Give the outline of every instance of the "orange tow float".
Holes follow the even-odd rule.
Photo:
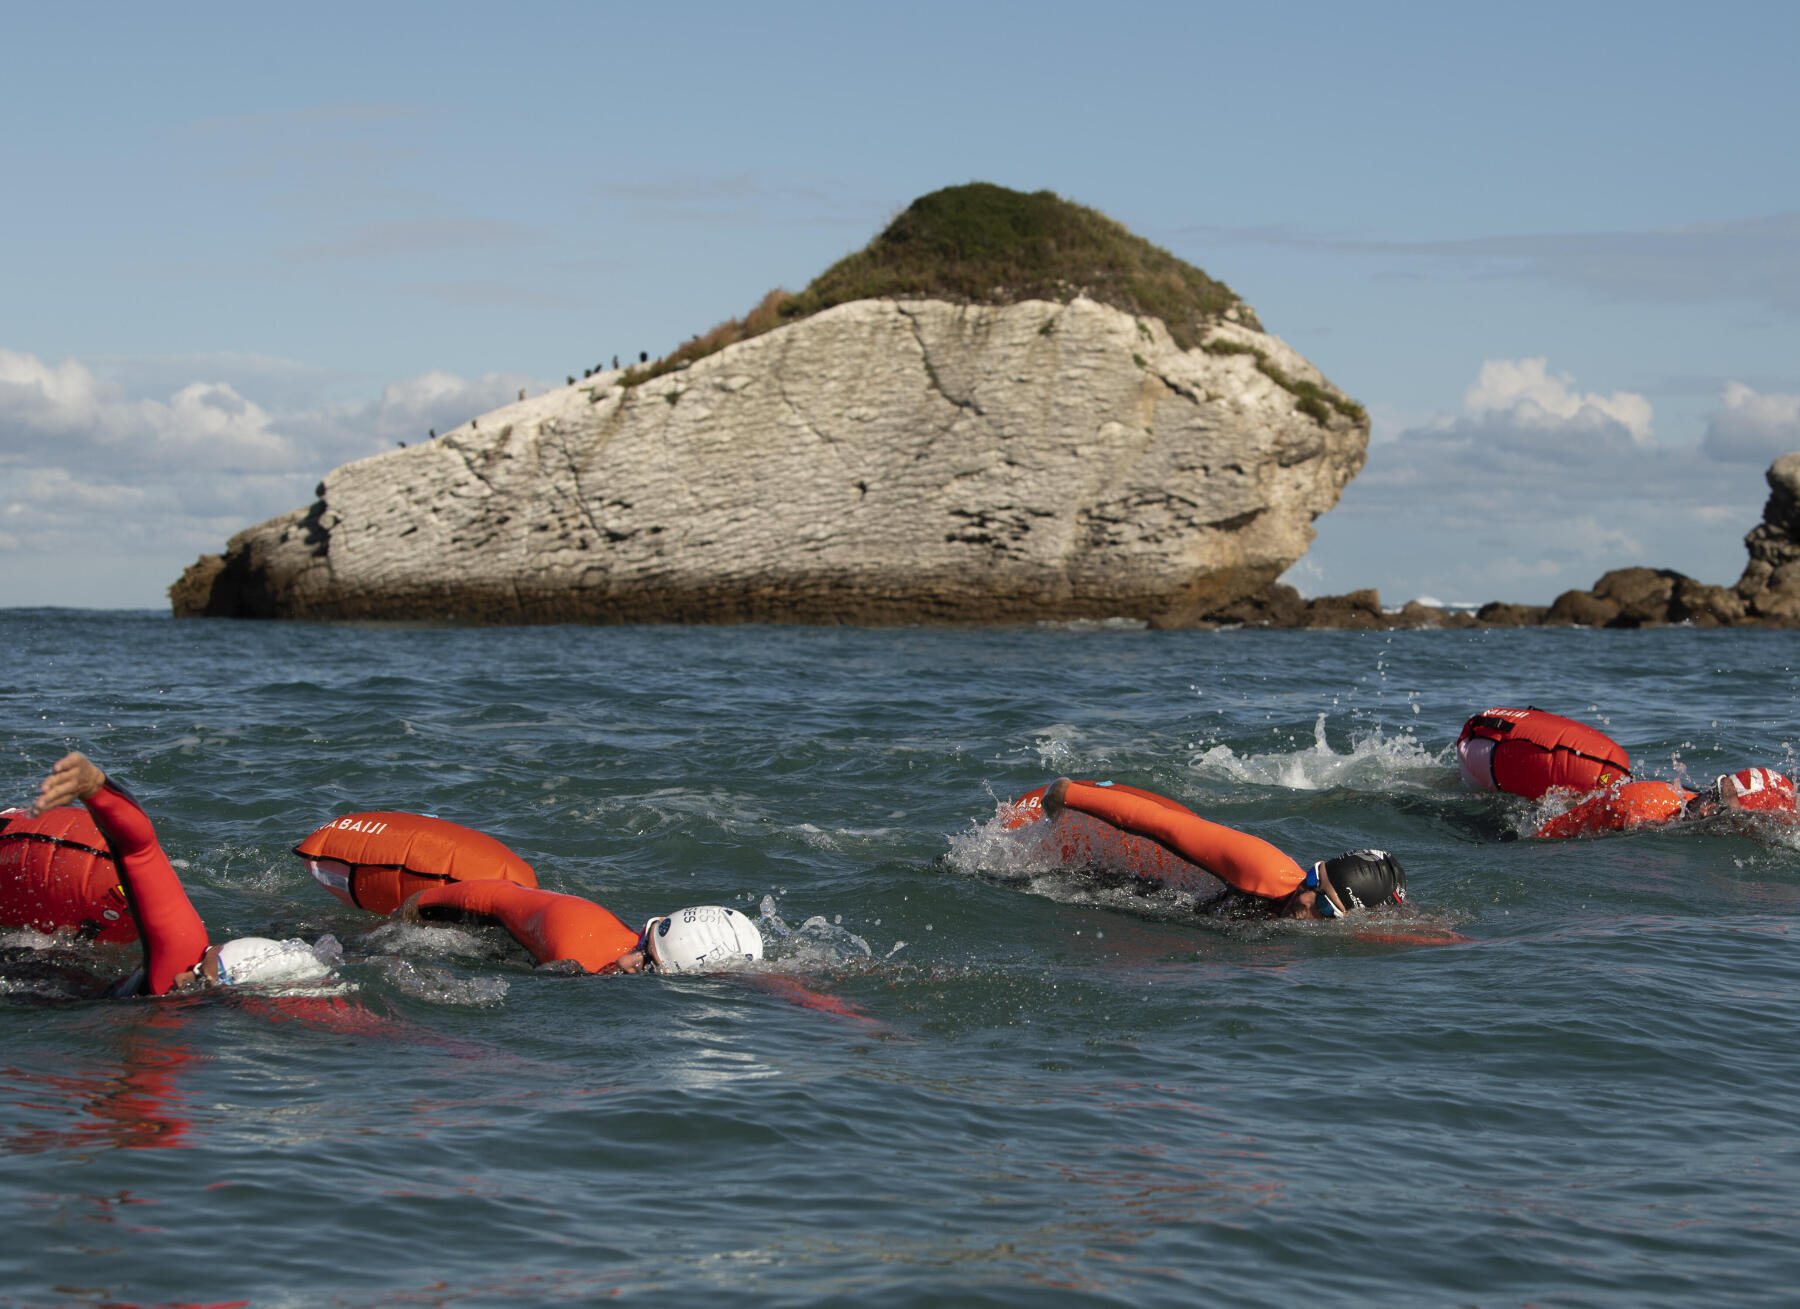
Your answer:
[[[456,883],[498,881],[535,889],[538,883],[533,868],[496,838],[441,818],[394,811],[373,811],[345,815],[323,825],[294,847],[318,882],[346,904],[380,914],[391,913],[417,892]]]

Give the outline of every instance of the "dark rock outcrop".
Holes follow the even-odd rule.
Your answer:
[[[1780,456],[1766,472],[1771,494],[1764,508],[1764,521],[1744,538],[1750,559],[1735,588],[1751,616],[1786,625],[1800,624],[1800,451]]]
[[[1737,626],[1800,627],[1800,451],[1778,458],[1766,473],[1771,490],[1762,522],[1745,537],[1750,561],[1735,588],[1702,583],[1673,570],[1633,567],[1608,571],[1588,590],[1566,590],[1548,606],[1491,602],[1472,614],[1410,602],[1398,612],[1383,611],[1373,590],[1306,600],[1281,583],[1203,616],[1209,624],[1299,628],[1371,628],[1573,626],[1596,628],[1642,628],[1684,623],[1700,627]]]

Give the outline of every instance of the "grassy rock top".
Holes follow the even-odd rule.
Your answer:
[[[877,298],[934,299],[953,303],[1002,305],[1037,299],[1066,303],[1080,294],[1133,315],[1158,317],[1183,350],[1199,344],[1207,326],[1235,309],[1235,321],[1260,332],[1256,316],[1229,287],[1135,234],[1103,214],[1044,191],[1026,193],[976,181],[918,197],[863,249],[835,263],[797,295],[773,290],[744,320],[730,319],[646,367],[629,370],[623,381],[633,385],[775,328],[843,303]]]
[[[926,298],[973,304],[1008,304],[1033,299],[1067,302],[1079,293],[1132,314],[1159,317],[1183,349],[1197,345],[1203,325],[1241,303],[1231,289],[1094,210],[1071,203],[1046,190],[1028,194],[977,181],[931,193],[916,200],[864,249],[844,258],[779,307],[783,320],[792,320],[849,301],[877,298]]]

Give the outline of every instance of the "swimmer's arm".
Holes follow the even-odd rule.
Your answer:
[[[36,817],[57,808],[86,800],[100,790],[107,782],[105,773],[82,753],[71,752],[58,761],[41,783],[38,795],[31,808],[32,817]]]
[[[121,882],[126,889],[128,906],[137,924],[145,958],[143,989],[157,995],[166,994],[200,966],[209,944],[205,927],[158,843],[152,821],[132,797],[85,756],[75,751],[58,761],[40,787],[32,812],[39,813],[79,801],[85,804],[118,859]]]
[[[1291,858],[1263,839],[1205,820],[1183,808],[1158,803],[1115,788],[1104,788],[1060,778],[1043,796],[1042,807],[1047,818],[1064,806],[1085,813],[1109,824],[1153,840],[1181,858],[1207,870],[1238,891],[1270,900],[1284,900],[1303,884],[1307,873]]]
[[[83,754],[74,751],[57,762],[42,783],[32,807],[33,817],[78,802],[84,803],[116,852],[122,857],[138,854],[157,845],[155,831],[147,815],[129,794]]]
[[[497,923],[530,952],[539,964],[571,959],[588,972],[636,971],[643,958],[638,951],[639,935],[602,907],[581,897],[522,887],[499,880],[478,880],[428,888],[413,895],[396,912],[405,920]]]

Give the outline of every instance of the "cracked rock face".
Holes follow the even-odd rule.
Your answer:
[[[314,504],[236,535],[223,556],[202,557],[170,590],[177,615],[494,622],[775,621],[876,623],[975,622],[1124,617],[1177,626],[1267,586],[1306,551],[1314,517],[1332,507],[1366,456],[1367,418],[1312,417],[1247,354],[1179,350],[1160,323],[1080,299],[993,307],[882,299],[841,305],[633,387],[612,371],[487,414],[431,442],[368,458],[329,473]],[[1228,322],[1208,336],[1256,349],[1287,378],[1337,391],[1280,340]]]

